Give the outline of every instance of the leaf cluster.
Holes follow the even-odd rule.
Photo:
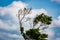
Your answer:
[[[53,17],[48,16],[43,13],[37,16],[36,17],[33,22],[36,24],[40,21],[40,22],[48,25],[51,24],[52,18]]]
[[[31,29],[27,31],[26,30],[26,34],[32,39],[37,40],[47,40],[45,38],[49,37],[48,36],[47,34],[42,34],[40,33],[38,28],[34,28],[36,29]]]

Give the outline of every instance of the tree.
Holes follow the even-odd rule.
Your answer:
[[[19,20],[20,30],[21,34],[25,40],[48,40],[46,39],[48,36],[48,34],[43,33],[43,34],[40,32],[38,31],[43,30],[44,32],[44,29],[49,28],[47,27],[51,24],[52,18],[53,17],[48,16],[43,13],[39,15],[37,15],[34,19],[33,24],[33,28],[26,31],[24,29],[24,27],[22,27],[22,21],[26,15],[27,15],[31,12],[32,8],[29,9],[25,8],[24,9],[20,9],[18,12],[18,16],[17,14]],[[36,29],[35,26],[40,22],[41,23]],[[41,27],[44,26],[46,26],[41,29],[39,28]],[[25,34],[24,32],[24,30],[26,32]],[[23,15],[22,17],[20,16]]]

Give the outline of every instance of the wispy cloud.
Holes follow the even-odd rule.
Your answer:
[[[60,0],[52,0],[50,1],[60,3]]]
[[[16,34],[12,34],[4,32],[0,32],[0,40],[21,40],[19,39],[23,40],[22,36],[20,36]]]
[[[60,40],[60,37],[59,37],[57,38],[56,39],[56,40]]]
[[[54,25],[58,27],[60,27],[60,16],[58,16],[57,19],[54,20]]]

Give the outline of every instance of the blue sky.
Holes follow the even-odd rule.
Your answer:
[[[20,24],[18,24],[18,20],[15,18],[16,16],[17,11],[21,8],[26,7],[30,8],[31,7],[32,7],[34,11],[34,8],[36,10],[44,9],[42,10],[43,12],[47,11],[47,15],[52,16],[53,20],[52,24],[53,26],[49,28],[50,30],[48,31],[52,31],[47,33],[52,33],[49,35],[52,35],[48,37],[53,37],[48,39],[49,40],[60,40],[60,23],[59,25],[60,21],[60,0],[0,0],[0,33],[1,37],[0,35],[0,40],[19,40],[19,38],[22,40],[22,38],[19,32],[19,27],[16,27]],[[46,11],[43,11],[44,10]],[[37,11],[37,12],[38,12],[39,11]],[[15,26],[15,27],[14,28],[14,26]],[[7,36],[7,34],[8,34],[8,35]],[[5,38],[5,36],[6,36],[6,37]],[[14,37],[11,37],[12,36]]]
[[[30,5],[28,6],[36,9],[37,7],[37,9],[42,8],[46,8],[44,9],[48,10],[49,14],[52,15],[57,14],[53,17],[55,18],[59,15],[60,11],[59,13],[60,7],[60,3],[55,2],[51,2],[51,0],[0,0],[0,6],[2,7],[10,5],[13,1],[21,1]],[[52,13],[52,11],[53,11],[53,12]]]

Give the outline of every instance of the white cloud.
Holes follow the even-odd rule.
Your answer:
[[[0,25],[1,25],[1,28],[7,29],[6,30],[12,30],[13,29],[13,30],[17,30],[19,27],[17,28],[17,25],[16,25],[18,21],[18,20],[16,16],[17,13],[17,14],[19,9],[22,9],[22,8],[27,7],[28,4],[26,4],[20,1],[17,2],[15,1],[11,4],[5,7],[0,7],[0,16],[4,16],[4,15],[9,14],[13,19],[10,20],[5,20],[6,22],[4,22],[2,20],[0,20]],[[42,9],[32,9],[32,14],[29,14],[28,17],[32,18],[36,16],[36,14],[41,14],[41,13],[44,13],[47,14],[47,11],[46,10],[42,8]],[[16,24],[12,24],[11,20],[13,20]],[[10,24],[12,24],[12,27],[10,27]],[[6,23],[8,21],[8,23]],[[8,23],[9,23],[9,24]],[[19,25],[19,24],[18,24]],[[4,28],[5,27],[5,28]]]
[[[56,39],[56,40],[60,40],[60,37],[59,37],[57,38]]]
[[[47,14],[48,13],[47,10],[46,10],[43,8],[39,9],[32,9],[32,10],[31,14],[27,15],[30,17],[36,17],[34,16],[38,15],[42,13]]]
[[[0,16],[2,16],[3,17],[5,15],[7,16],[6,14],[9,14],[10,16],[9,17],[12,17],[13,19],[12,19],[11,20],[9,19],[9,20],[5,20],[5,22],[3,21],[3,19],[0,20],[0,28],[2,28],[2,29],[6,29],[6,30],[18,30],[19,28],[18,26],[19,24],[17,24],[18,20],[16,15],[17,14],[19,9],[21,9],[27,6],[28,5],[20,1],[18,1],[16,2],[15,0],[13,3],[10,4],[11,4],[5,7],[0,7]],[[13,25],[11,21],[14,21],[15,23]],[[11,27],[10,24],[12,24]],[[7,23],[7,22],[9,22]],[[7,18],[7,17],[6,18]],[[5,19],[5,18],[4,18]],[[17,21],[17,22],[16,21]],[[15,24],[16,23],[16,24]]]
[[[16,2],[15,0],[13,3],[5,7],[0,7],[0,14],[4,15],[4,14],[8,13],[13,14],[17,14],[17,12],[18,10],[27,6],[28,5],[20,1]]]
[[[7,39],[10,40],[14,40],[12,39],[18,40],[22,39],[23,40],[23,37],[21,35],[13,34],[8,33],[4,32],[0,32],[0,39],[4,38],[2,39],[7,40]]]
[[[0,32],[0,34],[6,35],[11,38],[20,38],[20,36],[15,34],[5,33],[4,32]]]
[[[14,24],[11,26],[7,23],[6,23],[1,20],[0,21],[0,29],[4,29],[9,31],[10,29],[10,31],[13,30],[19,30],[19,26]]]
[[[52,0],[50,1],[60,3],[60,0]]]
[[[48,28],[46,31],[46,32],[48,35],[48,40],[52,40],[54,37],[55,33],[53,29],[52,28]]]
[[[60,27],[60,16],[58,16],[58,18],[53,21],[55,26]]]

